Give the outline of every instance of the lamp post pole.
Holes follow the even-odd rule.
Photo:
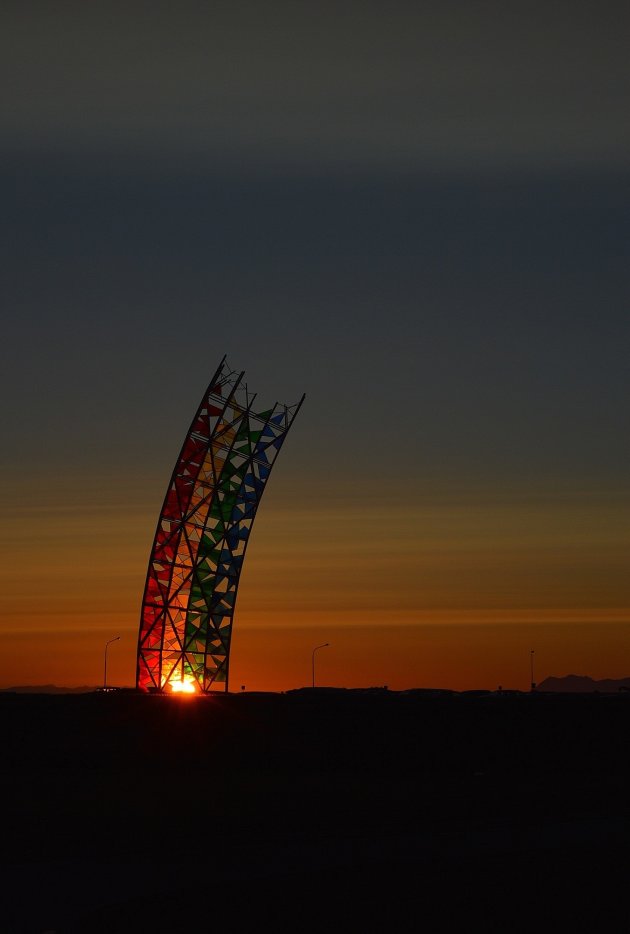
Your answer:
[[[312,687],[315,688],[315,653],[317,650],[330,645],[329,643],[324,643],[313,648],[312,654]]]
[[[530,682],[531,692],[535,692],[536,685],[534,679],[534,657],[535,651],[532,649],[530,652]]]
[[[104,673],[103,690],[105,691],[107,687],[107,664],[108,648],[110,644],[120,639],[120,635],[107,641],[105,645],[104,662]]]

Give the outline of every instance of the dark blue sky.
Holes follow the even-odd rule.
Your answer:
[[[322,470],[333,445],[350,469],[386,471],[383,449],[396,451],[397,471],[496,481],[577,476],[585,483],[626,484],[628,461],[628,186],[624,173],[557,173],[480,177],[333,173],[286,178],[279,174],[142,172],[140,167],[31,156],[12,166],[3,183],[5,345],[3,370],[10,404],[8,429],[28,460],[45,443],[48,457],[60,464],[71,446],[81,462],[97,454],[111,468],[126,448],[138,467],[151,443],[151,461],[178,431],[216,362],[224,352],[250,375],[253,384],[287,399],[308,392],[304,420],[320,439],[303,451]],[[30,418],[45,399],[45,416],[33,434]]]
[[[396,473],[503,484],[578,478],[578,483],[626,485],[629,298],[629,76],[623,38],[629,17],[615,4],[573,10],[564,4],[377,4],[178,4],[67,4],[61,8],[25,3],[3,6],[2,229],[5,393],[11,400],[5,430],[24,464],[45,444],[49,461],[61,464],[72,447],[78,460],[120,470],[122,460],[170,462],[168,443],[224,352],[271,396],[309,395],[301,463],[320,471],[333,447],[345,471],[381,470],[392,484],[383,450],[396,450]],[[34,435],[29,418],[44,398],[46,413]]]

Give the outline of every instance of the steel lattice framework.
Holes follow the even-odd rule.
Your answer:
[[[230,370],[224,357],[199,405],[178,458],[166,494],[153,542],[142,605],[137,662],[137,687],[148,691],[215,691],[220,682],[227,691],[232,623],[240,574],[254,518],[275,459],[304,398],[294,405],[275,404],[270,410],[253,412],[255,395],[250,393],[241,373]]]

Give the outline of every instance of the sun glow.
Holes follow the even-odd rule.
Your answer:
[[[174,681],[170,683],[171,691],[175,693],[192,694],[196,693],[196,687],[193,679],[186,677],[187,678]]]

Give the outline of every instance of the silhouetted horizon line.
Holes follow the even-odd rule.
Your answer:
[[[276,695],[300,693],[320,693],[385,692],[395,694],[422,693],[465,694],[531,694],[530,688],[512,688],[508,687],[459,689],[434,686],[417,686],[409,688],[394,689],[386,685],[370,685],[349,687],[336,685],[324,685],[316,687],[306,685],[282,690],[261,689],[213,692],[210,696],[237,695]],[[558,693],[589,693],[598,692],[611,693],[622,690],[630,690],[630,677],[596,679],[586,675],[577,675],[572,673],[562,676],[548,676],[536,685],[535,690],[539,692]],[[78,694],[103,693],[103,687],[95,685],[64,686],[53,683],[46,684],[16,685],[0,688],[0,693],[7,694],[15,693],[26,694]],[[124,685],[118,686],[108,685],[107,692],[146,693],[137,689],[132,685]],[[169,696],[168,692],[164,692],[165,696]],[[201,692],[196,696],[204,696]]]

